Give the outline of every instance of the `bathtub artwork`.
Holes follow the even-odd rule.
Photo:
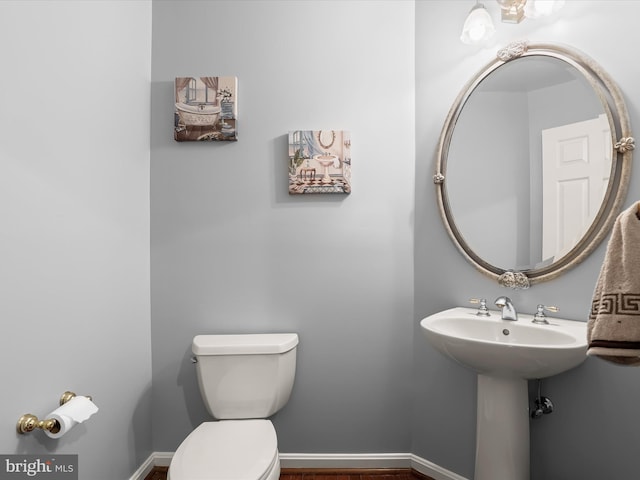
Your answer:
[[[175,86],[174,139],[179,142],[188,141],[237,141],[237,77],[213,77],[175,77]]]
[[[303,194],[332,193],[340,193],[347,194],[351,193],[351,143],[349,131],[331,130],[298,130],[289,132],[288,141],[288,151],[289,195]]]

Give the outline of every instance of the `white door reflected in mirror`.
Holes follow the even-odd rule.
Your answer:
[[[548,129],[542,130],[543,188],[542,243],[542,262],[549,262],[561,258],[571,250],[585,234],[599,212],[610,177],[611,166],[611,134],[607,118],[603,113],[596,118]]]

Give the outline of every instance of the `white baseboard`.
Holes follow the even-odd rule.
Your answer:
[[[306,468],[310,469],[315,468],[339,469],[356,468],[410,468],[409,455],[401,453],[369,454],[315,454],[293,453],[280,453],[281,468]]]
[[[173,452],[153,452],[145,461],[132,475],[129,480],[143,480],[151,471],[154,467],[159,466],[169,466],[173,456]]]
[[[415,455],[407,453],[357,454],[314,454],[292,453],[280,453],[281,468],[298,468],[302,469],[321,468],[338,468],[342,469],[355,468],[411,468],[436,480],[468,480],[463,477]],[[128,480],[143,480],[155,466],[169,466],[174,452],[153,452],[138,470]]]
[[[411,468],[436,480],[467,480],[467,479],[415,455],[407,453],[363,454],[312,454],[280,453],[281,467],[286,468],[373,468]]]
[[[435,480],[468,480],[468,479],[435,464],[427,460],[412,454],[410,456],[410,467],[422,474],[432,477]]]

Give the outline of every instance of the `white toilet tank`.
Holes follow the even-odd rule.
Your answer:
[[[242,334],[238,335],[198,335],[193,339],[192,350],[197,360],[196,364],[198,381],[204,402],[210,414],[218,420],[267,418],[283,407],[289,399],[295,375],[298,338],[297,334]]]

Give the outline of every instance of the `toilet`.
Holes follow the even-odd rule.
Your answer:
[[[167,480],[278,480],[280,473],[280,464],[275,428],[268,418],[282,408],[288,401],[293,385],[295,373],[298,335],[292,334],[199,335],[193,339],[192,350],[195,356],[198,382],[204,403],[209,413],[217,420],[202,423],[180,444],[171,461]]]

